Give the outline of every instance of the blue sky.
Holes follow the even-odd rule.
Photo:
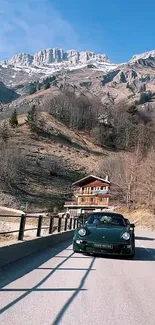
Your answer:
[[[32,54],[38,52],[41,48],[60,47],[67,49],[74,48],[80,50],[88,50],[100,53],[106,53],[112,62],[125,62],[131,58],[133,54],[137,54],[154,49],[155,49],[155,39],[154,35],[155,27],[155,1],[137,0],[69,0],[0,0],[0,60],[8,59],[17,53],[26,52]]]

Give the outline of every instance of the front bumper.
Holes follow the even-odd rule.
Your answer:
[[[77,243],[75,239],[73,242],[73,250],[76,252],[97,254],[110,255],[117,255],[132,256],[134,253],[134,247],[132,243],[131,242],[127,243],[116,243],[112,244],[112,248],[106,247],[102,247],[106,243],[101,243],[101,247],[95,247],[95,243],[86,242],[84,241],[81,243]]]

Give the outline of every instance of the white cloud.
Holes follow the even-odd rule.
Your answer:
[[[45,0],[35,1],[37,0],[27,0],[26,3],[19,0],[1,0],[0,19],[0,60],[6,59],[12,56],[17,53],[22,52],[27,52],[31,54],[35,53],[42,48],[55,47],[62,47],[66,49],[71,47],[76,48],[80,48],[80,43],[78,35],[71,24],[62,17],[51,4],[51,1]]]

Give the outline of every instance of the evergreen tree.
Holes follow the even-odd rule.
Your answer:
[[[26,120],[28,124],[30,127],[31,131],[36,131],[37,125],[36,126],[37,122],[37,117],[36,106],[33,104],[31,109],[28,111],[27,118]]]
[[[15,109],[11,116],[9,120],[9,123],[12,128],[16,128],[18,125],[18,117],[16,109]]]

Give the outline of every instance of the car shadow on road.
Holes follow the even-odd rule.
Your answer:
[[[136,248],[136,253],[134,259],[136,261],[155,261],[155,249],[151,248],[137,247]]]
[[[151,241],[155,241],[155,238],[145,237],[135,236],[135,239],[138,240],[142,240]]]
[[[107,259],[120,260],[138,261],[155,261],[155,249],[151,248],[146,248],[148,249],[141,247],[136,247],[136,252],[134,257],[133,258],[119,255],[105,255],[97,253],[96,253],[92,255],[91,256],[95,256],[97,258]],[[86,256],[90,256],[89,255],[86,254],[84,252],[82,255]]]

